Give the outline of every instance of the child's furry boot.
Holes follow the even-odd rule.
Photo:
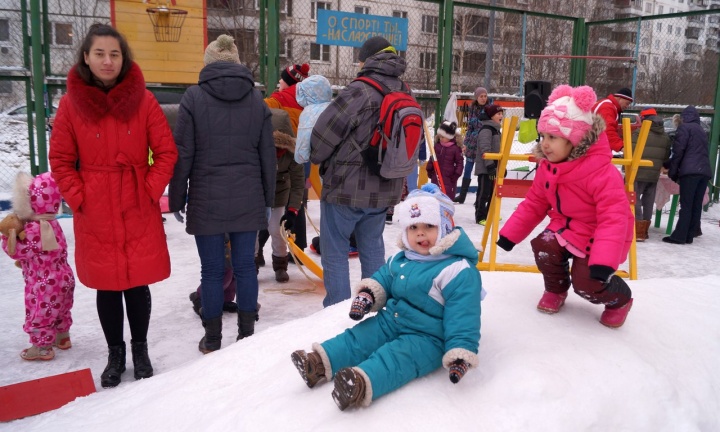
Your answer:
[[[334,376],[334,389],[332,393],[333,398],[340,410],[344,410],[349,407],[359,405],[365,399],[366,383],[362,375],[353,368],[343,368]]]
[[[56,335],[55,341],[52,346],[62,350],[66,350],[71,348],[72,344],[70,338],[69,332],[61,332]]]
[[[321,357],[317,352],[313,351],[307,353],[303,350],[297,350],[291,354],[291,358],[295,366],[303,379],[309,388],[312,388],[320,382],[324,380],[326,376],[326,370]]]

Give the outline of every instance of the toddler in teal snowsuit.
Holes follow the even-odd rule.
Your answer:
[[[394,256],[370,278],[362,280],[357,288],[357,295],[352,303],[350,317],[359,321],[369,312],[379,312],[335,337],[320,344],[315,343],[311,353],[300,350],[292,354],[292,360],[308,386],[312,388],[321,381],[334,378],[333,398],[341,410],[351,406],[368,406],[371,401],[443,366],[449,370],[451,382],[457,383],[467,370],[478,365],[482,284],[476,267],[478,256],[476,249],[462,228],[453,228],[452,217],[454,210],[452,200],[440,192],[436,185],[429,184],[410,193],[405,201],[396,206],[395,215],[403,230],[401,241],[403,250]]]

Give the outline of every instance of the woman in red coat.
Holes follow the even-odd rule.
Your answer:
[[[153,95],[146,89],[141,69],[133,62],[129,47],[123,36],[110,26],[96,24],[91,27],[80,48],[75,66],[68,73],[67,94],[62,100],[56,116],[49,155],[51,168],[65,200],[73,211],[76,248],[75,257],[78,278],[84,285],[96,289],[98,314],[109,349],[108,364],[101,376],[101,385],[106,388],[117,386],[125,369],[125,354],[123,304],[124,297],[132,338],[131,342],[135,379],[152,377],[153,373],[147,350],[147,333],[150,319],[151,299],[148,285],[166,279],[170,274],[170,262],[159,204],[159,200],[172,175],[177,152],[167,121]],[[151,150],[153,163],[148,163]]]

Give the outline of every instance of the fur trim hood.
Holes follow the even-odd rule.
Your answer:
[[[573,149],[568,157],[567,161],[571,161],[579,158],[587,154],[590,148],[597,143],[599,137],[605,130],[606,124],[602,117],[594,114],[593,117],[593,124],[591,128],[581,140]],[[532,151],[537,160],[547,159],[546,158],[542,151],[540,141],[534,146]]]
[[[106,92],[99,87],[85,83],[74,67],[70,71],[67,78],[68,97],[78,113],[88,122],[95,123],[108,114],[123,122],[127,122],[138,110],[145,94],[145,83],[142,72],[137,64],[133,63],[123,80]]]
[[[288,152],[295,153],[295,143],[296,139],[288,134],[278,131],[274,131],[273,136],[276,149],[281,150],[287,150]]]

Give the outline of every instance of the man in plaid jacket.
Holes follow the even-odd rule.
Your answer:
[[[313,130],[311,140],[311,162],[320,165],[322,180],[320,244],[326,294],[322,304],[326,307],[350,298],[348,251],[350,235],[354,232],[356,237],[363,278],[368,278],[385,263],[385,253],[383,235],[387,208],[400,202],[404,179],[385,180],[369,171],[356,147],[366,148],[378,121],[383,95],[374,88],[364,82],[351,82],[335,99],[320,116]],[[400,90],[403,85],[399,77],[406,69],[405,61],[385,38],[374,37],[367,40],[360,50],[359,57],[361,68],[358,76],[366,76],[380,82],[392,90]]]

